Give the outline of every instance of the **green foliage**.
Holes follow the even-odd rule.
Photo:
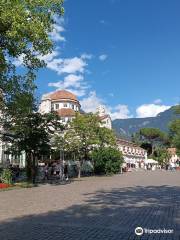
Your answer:
[[[156,128],[144,128],[140,129],[140,135],[145,139],[149,140],[151,142],[154,140],[163,140],[165,139],[165,135],[160,129]]]
[[[76,155],[81,157],[83,159],[87,160],[89,157],[89,152],[93,150],[95,148],[100,148],[106,146],[115,146],[116,144],[116,139],[114,134],[112,130],[102,127],[100,127],[100,122],[99,118],[95,115],[91,114],[81,115],[82,114],[77,114],[75,118],[70,124],[70,128],[66,131],[65,137],[66,149],[71,152],[75,153]]]
[[[151,144],[152,150],[148,152],[150,153],[150,154],[154,152],[154,151],[157,147],[161,147],[169,144],[169,139],[168,135],[160,130],[161,129],[155,128],[142,128],[136,136],[136,137],[139,136],[139,141],[141,144],[141,146],[148,144]],[[148,146],[147,146],[148,148],[150,147]]]
[[[64,11],[62,7],[63,1],[61,0],[40,0],[32,1],[28,0],[16,1],[8,1],[2,0],[0,3],[0,29],[1,39],[0,46],[1,72],[6,72],[10,64],[12,59],[23,55],[23,61],[24,65],[30,68],[35,68],[41,66],[41,61],[37,58],[37,54],[46,55],[52,48],[52,42],[49,37],[48,33],[52,31],[53,27],[54,19],[54,15],[62,15]]]
[[[174,110],[176,114],[180,114],[180,104],[176,106],[175,105]]]
[[[101,147],[112,146],[112,147],[116,146],[116,140],[115,133],[110,129],[104,127],[101,127],[97,128],[97,135],[98,141],[98,145],[101,149]]]
[[[50,142],[51,135],[56,131],[62,131],[62,126],[59,121],[59,116],[54,114],[46,114],[42,115],[39,113],[32,113],[23,118],[18,117],[13,119],[10,123],[14,122],[9,128],[13,132],[14,136],[11,143],[10,151],[14,154],[20,154],[23,150],[26,154],[27,170],[27,175],[29,180],[31,181],[33,176],[35,177],[36,173],[36,161],[40,155],[49,155],[51,147]]]
[[[157,148],[154,152],[152,157],[156,159],[154,160],[157,160],[160,165],[162,166],[166,165],[169,161],[169,160],[171,157],[171,155],[166,148],[164,148],[160,147],[162,148]]]
[[[8,111],[11,116],[16,112],[17,106],[20,107],[20,101],[24,109],[26,105],[30,113],[34,111],[33,107],[34,101],[31,102],[31,106],[25,103],[30,103],[30,99],[32,100],[32,98],[35,88],[34,80],[36,76],[36,71],[41,67],[45,66],[44,61],[40,60],[39,56],[45,55],[51,52],[53,48],[53,43],[49,35],[53,28],[56,21],[57,17],[63,14],[64,10],[62,6],[63,4],[63,0],[38,0],[34,1],[26,0],[9,1],[2,0],[0,3],[0,62],[0,106],[1,110]],[[23,73],[17,72],[15,61],[21,56],[24,67],[25,67]],[[24,101],[22,101],[22,94],[23,96]]]
[[[98,141],[97,132],[100,127],[100,123],[97,116],[92,114],[80,115],[82,114],[77,114],[76,116],[70,124],[70,128],[68,130],[65,135],[66,147],[70,152],[75,152],[81,159],[88,160],[89,156],[89,153],[92,149],[95,144],[98,144]]]
[[[176,147],[177,151],[177,153],[180,157],[180,119],[175,119],[177,120],[173,120],[170,125],[170,137],[172,146]]]
[[[3,171],[1,175],[1,181],[4,183],[8,184],[12,184],[12,171],[10,169],[6,168],[4,169],[3,170]]]
[[[94,170],[96,174],[113,174],[118,173],[123,162],[123,157],[119,150],[116,149],[111,147],[105,147],[103,148],[94,150],[92,153],[92,158],[94,162]]]

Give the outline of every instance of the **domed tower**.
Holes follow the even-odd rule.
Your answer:
[[[104,127],[111,129],[112,129],[112,123],[110,115],[106,113],[105,107],[101,105],[97,107],[96,111],[101,121],[101,126]]]
[[[106,114],[105,107],[101,105],[99,105],[96,110],[96,112],[97,112],[99,116],[104,116]]]
[[[81,106],[76,96],[72,93],[68,91],[64,90],[60,90],[50,94],[44,95],[42,98],[42,99],[39,110],[42,114],[45,113],[51,112],[52,111],[56,111],[61,118],[62,122],[66,123],[74,117],[76,113],[80,111]]]

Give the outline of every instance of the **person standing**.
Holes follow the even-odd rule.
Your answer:
[[[64,176],[66,181],[68,181],[68,167],[67,163],[65,163],[64,168]]]

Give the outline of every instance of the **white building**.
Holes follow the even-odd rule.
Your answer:
[[[112,129],[112,123],[110,115],[106,113],[105,107],[101,105],[99,107],[98,105],[96,112],[98,115],[101,121],[101,126],[104,127],[109,128],[107,129]]]
[[[70,92],[69,92],[65,90],[60,90],[53,93],[44,95],[43,95],[39,109],[39,112],[43,114],[53,112],[51,111],[56,111],[61,118],[62,123],[68,123],[66,122],[73,120],[71,119],[75,117],[76,112],[79,112],[81,106],[76,96]]]
[[[125,162],[127,167],[129,168],[133,167],[134,168],[143,168],[145,164],[145,160],[147,159],[147,151],[140,147],[135,144],[134,143],[124,139],[118,139],[117,141],[118,149],[122,152],[124,159]]]

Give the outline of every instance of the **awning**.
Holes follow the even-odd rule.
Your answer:
[[[145,164],[158,164],[158,161],[157,161],[153,159],[146,159],[145,162]]]

